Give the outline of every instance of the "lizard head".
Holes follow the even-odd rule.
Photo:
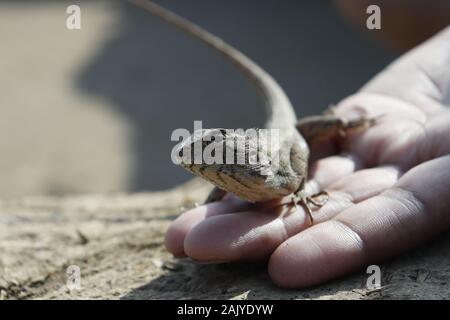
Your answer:
[[[224,190],[232,193],[243,199],[253,202],[279,198],[292,192],[293,187],[288,178],[284,180],[278,164],[278,148],[271,148],[267,140],[262,139],[261,130],[257,129],[240,130],[218,129],[203,129],[197,131],[181,143],[176,150],[179,164],[185,169]]]

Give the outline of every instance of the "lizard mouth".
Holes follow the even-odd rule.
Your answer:
[[[218,170],[242,172],[254,177],[258,176],[267,177],[272,167],[272,160],[273,155],[265,142],[261,142],[260,138],[256,135],[247,135],[247,133],[234,133],[226,132],[225,129],[203,129],[195,132],[181,143],[175,151],[177,163],[190,171],[197,166],[204,166],[203,170],[210,168]],[[258,132],[259,128],[254,131]]]
[[[225,163],[225,155],[224,151],[225,129],[203,129],[197,131],[186,139],[174,150],[176,159],[179,165],[186,167],[191,167],[191,165],[209,165],[214,163],[219,164]]]

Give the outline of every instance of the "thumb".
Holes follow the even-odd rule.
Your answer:
[[[412,103],[426,113],[432,113],[442,108],[443,105],[450,105],[450,26],[422,44],[405,54],[380,73],[362,88],[361,92],[380,94],[398,98],[404,101]]]

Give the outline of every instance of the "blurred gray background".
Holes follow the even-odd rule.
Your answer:
[[[193,120],[202,120],[205,127],[244,128],[263,125],[265,116],[263,106],[255,90],[228,62],[179,31],[121,1],[0,1],[0,198],[30,195],[48,195],[159,190],[172,187],[189,179],[191,175],[171,163],[169,154],[175,143],[170,141],[171,132],[177,128],[193,129]],[[299,117],[319,113],[325,108],[352,93],[395,58],[395,54],[384,49],[344,20],[330,1],[258,0],[166,0],[158,2],[223,38],[253,59],[276,78],[291,98]],[[66,7],[71,4],[80,4],[82,12],[82,29],[78,31],[66,30]]]

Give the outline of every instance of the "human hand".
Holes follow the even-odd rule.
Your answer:
[[[356,94],[339,103],[334,112],[347,118],[362,113],[370,117],[385,114],[377,124],[366,130],[353,132],[343,141],[312,146],[312,155],[328,155],[311,163],[309,190],[327,190],[330,197],[328,203],[313,213],[315,224],[310,228],[304,210],[300,207],[293,212],[286,206],[272,208],[262,205],[253,205],[228,195],[224,200],[195,208],[184,213],[173,222],[166,234],[166,248],[177,257],[187,256],[202,262],[222,262],[268,258],[268,271],[274,282],[281,286],[298,288],[317,284],[403,252],[447,228],[450,224],[450,111],[447,107],[450,103],[450,27],[411,52],[406,54],[371,81]]]

